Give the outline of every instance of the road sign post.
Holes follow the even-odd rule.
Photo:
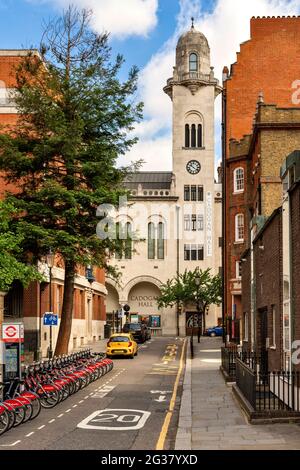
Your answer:
[[[50,328],[50,337],[49,350],[48,355],[49,359],[51,359],[53,354],[52,353],[52,327],[58,325],[58,315],[57,315],[52,312],[45,312],[43,319],[43,322],[44,326],[49,326]]]

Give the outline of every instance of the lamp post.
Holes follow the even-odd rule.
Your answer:
[[[46,257],[47,264],[49,269],[49,311],[52,312],[52,269],[54,265],[54,258],[55,256],[51,248],[50,248],[49,252]],[[50,341],[49,346],[48,357],[50,360],[53,356],[52,343],[52,325],[50,325]]]
[[[196,305],[197,309],[198,325],[198,330],[197,335],[198,339],[198,343],[200,343],[201,330],[200,327],[200,304],[199,293],[199,289],[201,282],[201,280],[199,276],[197,275],[195,278],[195,283],[197,287]]]

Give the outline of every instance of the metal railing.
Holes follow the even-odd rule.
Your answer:
[[[247,351],[239,351],[237,345],[233,345],[229,347],[221,347],[221,360],[223,370],[225,370],[229,377],[234,381],[236,376],[236,358],[240,359],[245,365],[255,371],[257,367],[261,361],[261,356],[255,353]]]
[[[252,368],[244,362],[240,358],[236,358],[236,385],[251,405],[256,412],[264,412],[271,411],[275,414],[287,414],[291,412],[295,413],[300,413],[300,372],[281,371],[261,372],[256,363],[256,368]]]

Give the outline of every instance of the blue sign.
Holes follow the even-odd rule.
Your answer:
[[[44,326],[57,326],[58,324],[58,315],[57,315],[53,313],[49,312],[44,314],[43,321]]]

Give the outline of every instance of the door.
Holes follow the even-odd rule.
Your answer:
[[[186,312],[186,334],[187,336],[191,336],[192,334],[192,329],[194,325],[194,330],[193,332],[194,336],[197,336],[198,330],[198,326],[200,325],[201,328],[202,325],[201,317],[199,314],[199,322],[198,319],[198,315],[196,311],[194,312]],[[200,332],[201,331],[203,330],[200,328]]]
[[[268,329],[268,311],[269,310],[265,309],[260,312],[260,321],[261,325],[260,330],[260,369],[262,374],[267,374],[268,370],[268,351],[267,347]]]

